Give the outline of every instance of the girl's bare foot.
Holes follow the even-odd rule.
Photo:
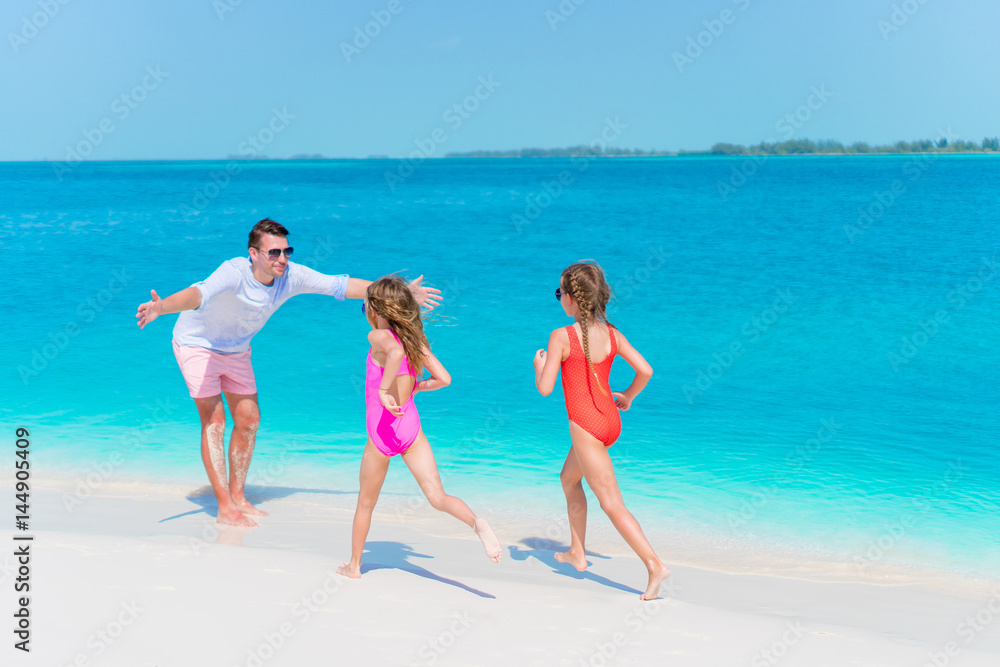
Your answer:
[[[587,563],[585,553],[575,553],[571,550],[564,552],[559,552],[555,553],[555,559],[560,562],[569,564],[579,571],[585,571],[587,568]]]
[[[340,575],[356,579],[361,577],[360,567],[360,563],[356,565],[352,565],[349,561],[345,560],[342,566],[338,567],[337,572]]]
[[[671,573],[668,567],[661,563],[659,568],[650,572],[648,583],[646,590],[639,598],[643,600],[655,600],[659,595],[659,589],[661,584]]]
[[[481,518],[477,518],[474,523],[473,529],[479,537],[485,549],[487,555],[494,563],[499,563],[502,558],[502,548],[498,539],[493,531],[485,520]]]
[[[227,509],[220,508],[217,515],[217,523],[234,526],[243,527],[256,527],[258,524],[242,513],[235,507],[225,508]]]

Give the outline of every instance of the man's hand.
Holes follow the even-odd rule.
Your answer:
[[[158,318],[162,310],[161,300],[155,290],[151,290],[151,294],[152,300],[143,304],[139,305],[137,314],[138,326],[142,329],[147,324]]]
[[[443,298],[439,289],[421,286],[424,276],[422,275],[409,283],[409,287],[419,305],[428,310],[433,310],[436,306],[440,304]]]

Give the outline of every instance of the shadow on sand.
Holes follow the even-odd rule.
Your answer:
[[[511,559],[523,561],[530,557],[534,557],[551,568],[555,573],[575,579],[588,580],[619,590],[640,595],[644,592],[592,573],[588,570],[581,572],[575,569],[572,565],[555,560],[555,553],[568,550],[568,546],[556,541],[542,538],[528,537],[519,542],[529,548],[524,550],[516,545],[509,546]],[[588,558],[588,567],[590,557],[610,560],[610,557],[604,556],[588,550],[586,554]]]
[[[442,577],[408,560],[412,558],[423,558],[432,559],[433,556],[417,553],[410,547],[399,542],[377,541],[370,541],[365,543],[365,553],[361,567],[361,574],[380,569],[395,569],[411,573],[424,578],[454,586],[483,598],[495,599],[494,595],[478,590],[460,582]]]
[[[299,493],[305,493],[335,495],[356,495],[358,491],[343,491],[323,489],[314,489],[294,487],[268,486],[246,485],[245,494],[248,500],[256,506],[271,500],[283,499]],[[187,516],[204,513],[214,517],[218,515],[218,503],[210,486],[206,485],[186,496],[187,500],[200,507],[200,509],[191,510],[162,519],[158,523],[162,523]]]

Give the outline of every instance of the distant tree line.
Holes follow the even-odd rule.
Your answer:
[[[986,137],[979,143],[960,140],[949,142],[946,137],[936,141],[927,139],[874,145],[862,141],[846,144],[833,140],[823,140],[797,139],[779,142],[763,142],[750,146],[728,143],[717,143],[706,151],[695,151],[683,150],[676,152],[609,147],[601,152],[591,146],[583,145],[564,148],[526,148],[502,151],[449,152],[445,158],[497,158],[603,156],[614,157],[628,157],[720,155],[727,156],[754,155],[864,154],[953,153],[977,153],[1000,152],[1000,139]]]
[[[528,148],[500,151],[491,151],[449,152],[443,157],[450,158],[506,158],[529,157],[571,157],[599,155],[604,156],[662,156],[677,155],[673,152],[608,147],[602,151],[588,145],[581,145],[565,148]]]
[[[946,137],[936,141],[925,139],[910,141],[899,141],[893,144],[871,145],[866,142],[857,142],[847,145],[835,140],[819,140],[799,139],[773,143],[763,142],[757,145],[745,146],[739,144],[717,143],[706,153],[714,155],[759,155],[852,154],[939,153],[975,153],[1000,151],[1000,141],[997,137],[987,138],[978,143],[960,140],[949,142]],[[682,152],[682,154],[705,154],[705,152]]]

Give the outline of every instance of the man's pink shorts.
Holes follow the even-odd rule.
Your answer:
[[[173,340],[173,350],[192,398],[205,398],[218,395],[223,391],[236,394],[253,394],[257,392],[254,373],[251,364],[252,347],[243,353],[223,354],[195,346],[182,346]]]

